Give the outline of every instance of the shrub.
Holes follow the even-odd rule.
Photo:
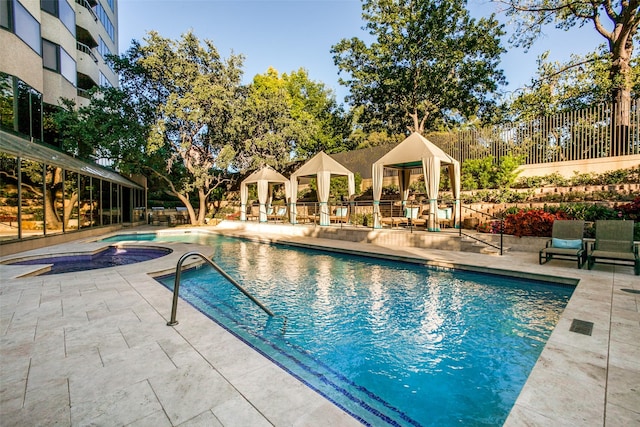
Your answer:
[[[531,236],[546,237],[551,236],[553,222],[557,219],[570,219],[563,210],[553,213],[538,209],[532,209],[530,210],[522,210],[514,214],[510,214],[505,217],[504,232],[518,237],[525,236]]]
[[[635,198],[632,202],[628,203],[618,206],[617,210],[621,213],[624,219],[633,220],[637,222],[640,221],[640,196]]]

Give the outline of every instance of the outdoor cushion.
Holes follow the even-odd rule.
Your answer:
[[[337,207],[335,210],[335,215],[338,216],[346,216],[347,214],[347,207]]]
[[[418,207],[412,207],[408,208],[405,208],[405,218],[407,218],[416,219],[418,216],[420,208]]]
[[[582,249],[582,240],[578,239],[566,239],[552,238],[552,247],[556,248],[567,249]]]
[[[280,216],[284,216],[286,213],[286,207],[280,206],[282,207],[278,207],[277,215]]]
[[[451,208],[440,209],[439,207],[438,212],[438,218],[441,219],[451,219]]]

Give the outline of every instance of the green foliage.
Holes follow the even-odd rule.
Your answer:
[[[363,4],[363,19],[373,42],[369,45],[359,38],[344,39],[332,47],[334,62],[346,76],[339,81],[350,89],[349,101],[355,107],[364,107],[357,123],[366,131],[387,129],[394,133],[404,133],[408,129],[421,132],[427,129],[436,129],[446,123],[455,123],[466,117],[491,115],[494,104],[493,94],[505,78],[498,68],[499,55],[505,51],[499,41],[503,33],[502,27],[493,16],[476,20],[471,18],[464,2],[453,0],[402,0],[394,2],[383,0],[366,0]]]
[[[601,174],[591,173],[581,173],[578,171],[574,171],[574,175],[570,178],[566,178],[557,173],[550,174],[536,177],[523,177],[518,179],[514,187],[519,188],[538,188],[548,186],[569,187],[576,186],[607,185],[631,183],[640,183],[640,166],[634,168],[614,170],[605,172]]]
[[[356,225],[368,226],[372,226],[373,222],[373,214],[371,213],[364,214],[362,213],[354,213],[350,215],[349,219],[351,223],[351,224]]]
[[[506,11],[516,25],[516,30],[512,39],[516,46],[530,47],[543,32],[544,25],[553,23],[557,28],[566,29],[576,26],[594,28],[606,44],[600,53],[589,54],[586,58],[573,57],[570,64],[545,64],[546,54],[541,58],[539,64],[539,79],[533,82],[533,87],[530,92],[526,92],[516,100],[520,108],[516,107],[522,118],[532,113],[536,115],[550,108],[555,110],[576,108],[576,104],[589,105],[608,98],[619,104],[628,103],[631,91],[637,89],[640,74],[638,70],[637,59],[632,54],[638,40],[638,23],[640,12],[637,2],[620,2],[581,0],[513,0],[508,3]],[[622,123],[627,122],[629,116],[620,119]]]
[[[501,189],[499,190],[480,190],[471,194],[466,193],[461,196],[463,203],[476,203],[480,202],[493,203],[520,203],[526,201],[534,194],[533,190],[525,192],[506,189]]]
[[[345,176],[332,176],[330,180],[330,200],[336,201],[349,198],[348,190],[348,178]],[[315,177],[310,180],[309,186],[310,192],[306,193],[303,193],[305,198],[316,197],[317,191],[317,181]],[[354,174],[355,194],[356,195],[360,194],[360,189],[362,181],[362,176],[358,173]]]
[[[523,160],[512,156],[504,156],[500,158],[499,165],[494,162],[493,156],[487,156],[477,159],[469,159],[463,162],[461,169],[461,185],[462,189],[467,190],[494,188],[509,188],[515,183],[517,176],[517,169]]]
[[[223,61],[212,42],[207,40],[201,41],[191,33],[186,33],[177,41],[164,38],[155,32],[150,32],[144,40],[145,44],[134,42],[132,46],[122,57],[114,59],[114,69],[122,75],[121,89],[133,103],[146,111],[144,124],[148,127],[145,145],[139,148],[144,152],[144,171],[154,174],[185,206],[192,206],[192,199],[199,202],[199,217],[191,219],[193,223],[200,224],[204,221],[207,199],[213,190],[229,180],[228,168],[236,150],[232,145],[230,119],[236,111],[240,85],[242,57],[232,55]]]

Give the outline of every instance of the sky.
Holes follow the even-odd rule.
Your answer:
[[[119,0],[119,50],[124,54],[133,39],[141,41],[150,30],[155,30],[164,38],[179,39],[182,34],[190,30],[200,39],[212,40],[222,57],[227,58],[231,53],[245,55],[243,83],[249,83],[256,74],[264,74],[270,66],[282,73],[289,73],[302,68],[306,69],[311,80],[322,82],[335,93],[338,102],[343,102],[349,90],[338,83],[339,75],[329,50],[342,39],[356,37],[367,41],[368,34],[362,30],[361,0]],[[530,83],[537,70],[536,59],[544,51],[550,50],[550,61],[567,61],[571,54],[583,54],[594,51],[604,40],[592,27],[576,28],[567,32],[550,27],[528,52],[509,45],[506,39],[502,42],[508,52],[503,54],[500,66],[508,82],[503,92],[512,92]],[[497,5],[486,0],[468,0],[469,9],[474,17],[488,16],[497,10]],[[507,27],[507,38],[514,27]],[[497,15],[500,20],[506,22],[505,16]]]

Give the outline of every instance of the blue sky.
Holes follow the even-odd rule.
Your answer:
[[[231,52],[244,55],[244,82],[250,82],[254,75],[264,73],[271,65],[282,74],[303,68],[307,70],[311,79],[323,82],[335,92],[338,101],[342,102],[348,90],[338,84],[338,72],[330,52],[331,46],[345,38],[358,37],[365,40],[367,35],[362,29],[361,0],[119,0],[119,48],[122,53],[130,46],[132,39],[141,40],[149,30],[156,30],[164,37],[175,39],[190,29],[201,39],[211,39],[222,56],[227,57]],[[605,40],[591,28],[574,29],[568,33],[550,28],[528,53],[504,43],[508,51],[502,58],[501,66],[509,83],[504,91],[512,91],[530,82],[536,71],[536,58],[542,52],[550,49],[550,60],[566,61],[572,53],[581,54],[592,51]],[[475,17],[488,16],[498,6],[485,0],[469,0],[469,7]]]

